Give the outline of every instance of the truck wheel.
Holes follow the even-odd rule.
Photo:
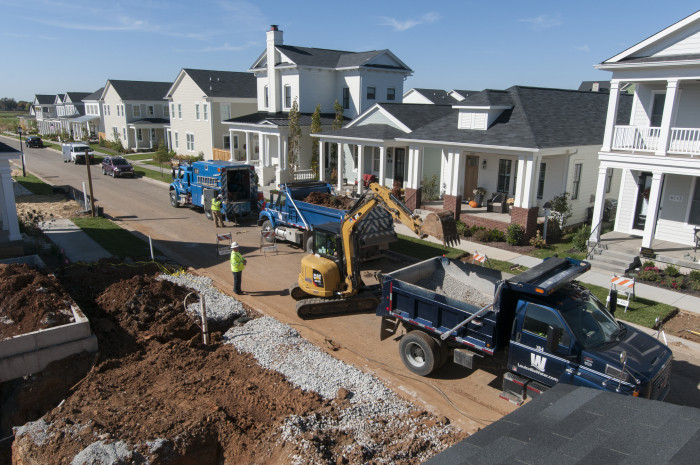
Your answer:
[[[307,253],[312,254],[314,253],[314,249],[313,248],[314,244],[313,235],[309,237],[306,242],[306,249]]]
[[[266,220],[262,223],[261,228],[262,232],[272,232],[273,230],[270,220]],[[265,237],[264,239],[266,243],[270,243],[274,242],[274,238],[270,236],[271,237]]]
[[[427,334],[421,331],[411,331],[402,338],[399,345],[400,356],[405,366],[412,372],[421,376],[426,376],[432,373],[439,365],[441,358],[440,350],[435,340]]]
[[[170,200],[171,206],[177,208],[179,205],[176,192],[175,191],[171,191],[170,194]]]

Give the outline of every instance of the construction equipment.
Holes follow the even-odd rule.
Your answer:
[[[374,310],[381,299],[379,286],[366,286],[361,279],[359,261],[359,235],[357,231],[359,226],[375,208],[380,207],[389,212],[394,219],[400,221],[421,237],[427,236],[422,227],[425,222],[392,194],[391,190],[376,183],[371,183],[367,191],[359,198],[340,223],[335,222],[317,225],[313,236],[315,253],[305,256],[301,262],[301,271],[296,284],[291,287],[290,294],[297,302],[296,309],[298,316],[303,319],[338,314]],[[446,246],[460,242],[453,215],[431,215],[424,221],[433,225],[429,228],[431,235],[441,238]]]

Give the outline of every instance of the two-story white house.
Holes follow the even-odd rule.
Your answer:
[[[71,132],[75,139],[82,139],[87,136],[96,135],[94,136],[104,135],[104,127],[101,115],[101,102],[100,98],[104,88],[100,89],[86,96],[82,99],[84,111],[82,115],[71,120],[70,122]]]
[[[412,70],[388,50],[353,52],[287,45],[283,42],[283,32],[273,25],[266,38],[267,47],[248,70],[254,74],[257,81],[257,112],[228,120],[232,136],[239,135],[245,147],[246,161],[258,164],[262,184],[287,180],[288,140],[288,114],[295,100],[298,104],[302,129],[301,152],[297,172],[311,167],[311,139],[308,135],[311,122],[311,116],[317,105],[321,105],[321,126],[329,128],[334,118],[334,105],[336,101],[342,106],[344,118],[354,118],[377,102],[402,102],[404,78],[412,74]]]
[[[607,181],[612,171],[620,173],[622,179],[617,194],[618,206],[614,228],[616,232],[641,237],[643,248],[652,248],[655,239],[694,247],[700,224],[700,10],[595,66],[598,70],[611,71],[610,94],[603,144],[600,150],[595,209],[593,215],[591,241],[597,244],[600,240],[600,225],[604,206],[602,193],[609,189]],[[634,99],[630,118],[620,124],[620,87],[634,85]]]
[[[396,181],[405,189],[406,204],[413,209],[421,207],[423,184],[433,179],[438,182],[443,201],[443,208],[452,211],[468,225],[478,225],[505,231],[509,224],[516,223],[524,227],[527,236],[534,236],[543,205],[556,196],[568,191],[573,205],[569,225],[587,221],[595,189],[595,175],[598,170],[597,154],[603,141],[608,95],[604,93],[518,86],[503,90],[488,90],[472,93],[458,102],[447,105],[433,104],[376,104],[342,129],[316,134],[324,146],[337,143],[343,179],[357,179],[359,191],[366,175],[374,175],[380,184],[392,187]],[[463,202],[475,198],[474,190],[481,186],[486,192],[486,199],[498,199],[501,217],[470,212]],[[620,113],[629,115],[632,97],[620,99]],[[512,199],[512,208],[506,208],[507,199]],[[613,196],[615,190],[604,195]],[[609,185],[615,186],[615,178]]]
[[[37,128],[40,134],[44,135],[54,133],[53,121],[56,117],[56,107],[55,102],[56,98],[56,94],[36,94],[32,103],[32,107],[36,118]]]
[[[99,99],[102,103],[102,110],[106,139],[110,141],[120,140],[125,148],[136,150],[152,150],[161,140],[165,143],[167,135],[166,130],[170,123],[170,115],[169,106],[165,97],[173,82],[136,81],[118,80],[109,79]]]
[[[245,158],[242,148],[243,144],[239,139],[239,134],[230,134],[228,125],[221,122],[254,112],[257,110],[256,79],[252,73],[191,69],[182,69],[166,95],[170,108],[170,125],[167,130],[168,136],[166,140],[170,149],[181,155],[196,155],[203,151],[205,160],[239,160]]]

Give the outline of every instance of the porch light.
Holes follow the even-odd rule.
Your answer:
[[[486,169],[487,165],[487,161],[488,160],[484,159],[482,161],[482,169]]]

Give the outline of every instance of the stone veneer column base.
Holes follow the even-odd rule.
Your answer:
[[[422,199],[422,188],[415,189],[409,188],[405,188],[404,192],[404,196],[405,202],[404,202],[409,209],[414,210],[421,207]]]
[[[453,212],[454,219],[457,220],[460,218],[461,210],[462,196],[443,195],[443,209]]]
[[[537,220],[539,208],[537,207],[529,208],[515,207],[511,207],[511,224],[520,224],[525,231],[525,240],[528,240],[536,235],[537,227]]]

